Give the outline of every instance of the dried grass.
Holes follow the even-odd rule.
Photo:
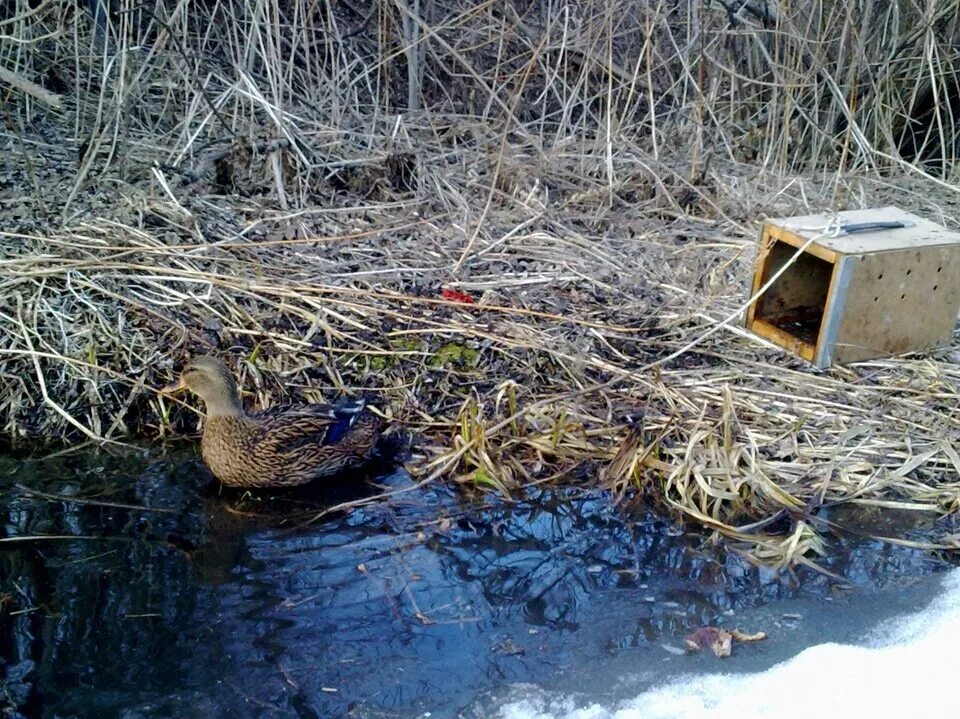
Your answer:
[[[190,353],[216,351],[232,357],[251,401],[259,405],[336,393],[379,393],[385,413],[423,439],[413,470],[422,482],[441,477],[510,496],[533,483],[566,481],[605,485],[617,501],[641,495],[746,547],[759,562],[812,563],[824,547],[821,508],[843,503],[947,513],[960,510],[956,346],[932,356],[891,359],[820,372],[746,337],[737,324],[751,267],[756,223],[765,216],[895,203],[952,226],[956,192],[948,173],[934,176],[898,158],[905,120],[924,93],[946,98],[955,84],[955,18],[938,11],[922,17],[896,3],[821,2],[787,12],[767,3],[448,3],[375,2],[369,9],[295,2],[123,5],[98,32],[70,3],[49,0],[0,19],[0,55],[8,73],[61,90],[62,111],[33,104],[32,95],[6,95],[0,260],[0,414],[8,441],[120,441],[193,431],[192,415],[153,394]],[[943,111],[912,147],[920,161],[952,154],[952,115]],[[440,288],[468,293],[472,305],[444,297]]]

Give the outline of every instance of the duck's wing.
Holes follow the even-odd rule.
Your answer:
[[[366,408],[366,400],[346,400],[333,405],[325,404],[315,404],[295,406],[281,406],[262,411],[251,416],[259,427],[258,435],[262,448],[284,453],[308,446],[326,446],[338,443],[353,427]]]

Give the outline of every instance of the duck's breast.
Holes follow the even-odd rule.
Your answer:
[[[223,483],[232,486],[255,486],[270,482],[272,478],[263,474],[269,469],[261,466],[255,434],[247,421],[242,418],[228,417],[208,417],[201,441],[201,452],[204,460],[211,472]]]

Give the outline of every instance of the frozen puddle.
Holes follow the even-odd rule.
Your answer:
[[[551,693],[529,686],[514,686],[505,702],[490,714],[501,719],[742,719],[778,717],[842,716],[898,719],[920,713],[929,716],[960,716],[960,692],[957,688],[957,672],[960,665],[960,568],[944,575],[938,595],[922,611],[881,622],[855,644],[819,643],[761,672],[745,674],[688,674],[651,688],[628,700],[593,702],[584,697]],[[736,648],[733,659],[724,660],[731,671],[736,671]]]
[[[546,487],[516,501],[465,501],[453,487],[438,483],[313,523],[319,511],[384,487],[409,489],[414,481],[403,471],[377,476],[375,481],[324,485],[302,492],[222,495],[191,450],[160,455],[140,452],[78,453],[33,462],[0,457],[0,533],[53,539],[0,544],[0,595],[11,594],[0,610],[0,716],[149,718],[219,716],[265,719],[318,717],[462,719],[753,715],[770,707],[789,716],[851,693],[854,705],[881,716],[906,703],[948,702],[945,657],[959,628],[948,626],[960,576],[944,590],[944,559],[918,549],[865,540],[835,540],[823,566],[844,581],[808,570],[781,574],[759,568],[698,532],[676,531],[675,520],[652,513],[619,514],[605,492]],[[769,641],[736,646],[730,659],[684,652],[683,637],[698,627],[711,625],[769,634]],[[952,518],[935,525],[910,515],[879,530],[921,541],[960,530]],[[889,622],[927,608],[936,597],[947,597],[904,636]],[[875,647],[907,635],[912,641],[889,650],[835,649],[818,645],[859,645],[873,632]],[[848,517],[862,532],[875,515]],[[90,503],[69,501],[89,492]]]

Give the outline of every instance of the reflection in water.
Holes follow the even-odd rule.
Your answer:
[[[0,544],[0,674],[3,678],[0,706],[24,716],[215,717],[287,717],[452,715],[477,693],[508,682],[532,681],[599,656],[674,643],[693,626],[714,623],[726,612],[798,595],[832,599],[836,582],[816,573],[776,576],[656,516],[623,517],[612,511],[605,494],[550,489],[519,503],[466,504],[441,484],[397,495],[393,499],[307,523],[319,509],[378,490],[362,480],[257,496],[221,493],[194,456],[78,456],[0,466],[0,509],[6,537],[50,535],[73,537]],[[934,570],[936,564],[921,552],[863,541],[839,551],[827,566],[864,590]],[[376,479],[391,488],[410,487],[409,477],[401,472]],[[66,501],[36,494],[77,496],[121,506]]]

